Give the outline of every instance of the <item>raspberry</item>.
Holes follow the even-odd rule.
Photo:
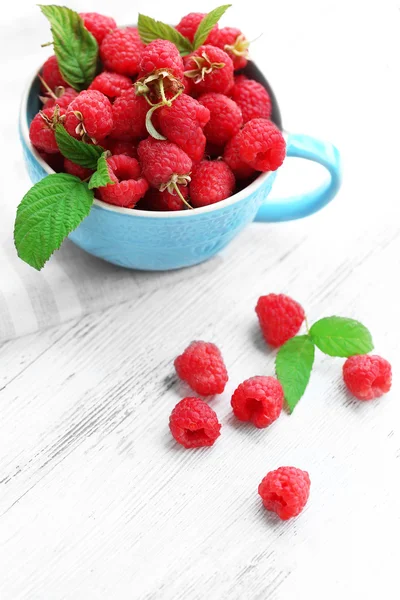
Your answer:
[[[104,71],[93,80],[88,89],[91,90],[96,90],[102,93],[111,100],[113,100],[121,95],[122,91],[133,88],[132,80],[125,76],[117,73],[113,73]]]
[[[223,145],[239,131],[243,123],[240,109],[235,102],[223,94],[213,93],[201,95],[198,101],[210,111],[210,118],[204,129],[204,132],[208,142],[218,145]]]
[[[137,96],[133,88],[122,92],[120,96],[116,99],[112,107],[113,121],[113,128],[111,135],[113,138],[126,141],[130,141],[134,139],[146,137],[147,133],[145,121],[149,106],[144,97]]]
[[[192,91],[197,94],[201,94],[211,92],[226,94],[230,91],[234,84],[233,73],[233,64],[231,59],[222,49],[209,45],[204,45],[199,47],[196,51],[188,56],[184,57],[185,75],[192,80]]]
[[[106,35],[117,28],[117,24],[113,18],[106,16],[100,14],[95,12],[89,12],[85,13],[79,13],[84,23],[85,28],[94,36],[98,44],[100,45]]]
[[[190,193],[191,203],[193,207],[199,207],[213,204],[229,197],[233,192],[235,185],[235,179],[233,174],[227,164],[222,161],[210,161],[204,160],[194,166],[191,176]]]
[[[195,392],[204,396],[208,396],[222,393],[228,380],[228,374],[220,351],[215,344],[202,341],[193,341],[182,354],[175,359],[174,365],[179,378],[187,382],[188,384]]]
[[[166,70],[179,80],[183,82],[183,61],[177,48],[173,43],[167,40],[157,39],[147,45],[142,52],[140,62],[140,69],[139,78],[142,78],[152,74],[156,71],[161,70]]]
[[[158,118],[158,125],[162,134],[177,145],[196,163],[203,158],[205,149],[206,139],[203,133],[203,129],[210,117],[210,113],[208,109],[203,106],[193,98],[185,94],[182,94],[173,102],[171,107],[165,106],[156,111]]]
[[[258,428],[264,428],[268,426],[279,417],[283,406],[284,396],[282,387],[278,380],[273,377],[267,376],[256,376],[246,380],[238,386],[233,395],[231,401],[232,408],[234,414],[239,420],[252,422]]]
[[[133,208],[140,198],[144,196],[149,187],[147,182],[144,178],[140,176],[140,166],[137,160],[122,154],[108,158],[107,162],[110,178],[116,183],[98,188],[100,198],[105,202],[111,204],[128,208]]]
[[[253,175],[257,172],[241,159],[239,149],[240,137],[240,133],[230,139],[226,145],[223,153],[223,157],[225,161],[228,165],[234,174],[237,179],[245,179]]]
[[[182,200],[174,190],[171,194],[166,188],[163,192],[153,188],[150,188],[146,195],[143,208],[146,210],[163,211],[171,211],[182,210],[186,208]],[[179,188],[180,193],[186,200],[188,197],[188,188],[181,185]]]
[[[65,127],[69,134],[78,139],[81,137],[87,142],[87,137],[95,143],[102,140],[111,132],[113,125],[112,105],[106,96],[100,92],[95,90],[83,90],[71,103],[66,111]]]
[[[390,363],[386,360],[379,356],[373,355],[356,355],[347,359],[343,367],[343,375],[344,381],[350,393],[360,400],[371,400],[379,397],[388,392],[391,387],[392,375]]]
[[[124,154],[131,157],[136,159],[138,158],[137,149],[133,143],[125,141],[113,139],[107,139],[107,141],[101,144],[108,149],[114,155]]]
[[[77,164],[66,158],[64,158],[64,168],[65,172],[75,176],[83,180],[86,179],[92,175],[93,171],[87,168],[81,166]]]
[[[186,185],[189,178],[189,174],[192,167],[192,162],[188,155],[175,144],[167,141],[159,141],[149,136],[146,140],[141,141],[138,147],[138,153],[143,173],[150,185],[161,190],[167,189],[170,191],[176,190],[177,184]]]
[[[247,66],[248,58],[248,51],[249,43],[239,29],[226,27],[212,32],[209,37],[209,43],[222,49],[231,57],[235,70],[242,69]]]
[[[57,87],[61,86],[68,87],[68,83],[65,81],[60,72],[56,56],[54,55],[48,58],[44,64],[42,68],[42,76],[47,85],[53,90]]]
[[[179,23],[175,28],[185,37],[191,42],[193,42],[196,32],[200,23],[206,15],[205,13],[190,13],[183,17]],[[209,39],[212,33],[218,31],[218,23],[213,28],[210,34],[205,43],[209,43]]]
[[[104,64],[105,69],[127,76],[133,76],[137,74],[139,70],[140,57],[143,50],[144,46],[136,29],[130,28],[125,29],[117,29],[107,34],[101,44],[100,51],[100,55],[101,59]]]
[[[39,153],[42,159],[56,172],[62,172],[64,167],[64,157],[59,153],[47,154],[46,152],[40,151],[39,152]]]
[[[267,343],[274,347],[281,346],[289,339],[297,334],[305,318],[304,310],[301,305],[289,297],[283,294],[270,294],[259,298],[255,309],[257,314],[263,335]]]
[[[56,142],[55,135],[55,127],[58,122],[60,122],[60,116],[65,115],[65,109],[59,109],[57,106],[52,108],[47,108],[37,114],[31,122],[29,133],[31,143],[38,149],[50,154],[55,154],[60,152]]]
[[[61,108],[67,108],[72,101],[78,96],[78,92],[72,88],[69,87],[65,88],[61,86],[56,88],[55,89],[55,94],[56,98],[50,97],[44,102],[44,108],[48,109],[53,107],[57,104]]]
[[[195,448],[205,446],[212,446],[220,434],[221,425],[215,412],[208,404],[199,398],[191,397],[186,397],[177,404],[170,415],[169,424],[171,432],[175,440],[186,448]]]
[[[243,117],[243,122],[245,123],[255,118],[260,118],[269,119],[272,112],[272,104],[268,92],[261,84],[254,80],[250,80],[244,76],[238,76],[235,80],[235,84],[232,90],[232,98],[241,109]]]
[[[264,505],[267,510],[275,512],[282,520],[287,520],[298,515],[302,511],[306,504],[309,497],[311,481],[307,472],[294,467],[282,467],[270,472],[263,479],[258,488],[258,492],[262,499]]]
[[[239,148],[240,157],[248,164],[255,169],[264,172],[276,170],[282,164],[286,154],[286,143],[280,131],[272,122],[265,119],[253,119],[246,123],[240,133]]]

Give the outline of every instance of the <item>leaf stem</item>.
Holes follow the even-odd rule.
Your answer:
[[[173,187],[179,197],[184,204],[187,208],[193,210],[193,208],[186,200],[183,196],[179,189],[178,185],[174,181],[173,186]]]

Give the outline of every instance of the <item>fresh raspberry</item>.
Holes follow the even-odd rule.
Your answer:
[[[253,119],[246,123],[240,133],[239,148],[240,157],[248,164],[255,169],[264,172],[273,171],[280,167],[286,155],[286,144],[281,132],[272,122],[265,119]]]
[[[204,13],[190,13],[183,17],[179,23],[175,28],[185,37],[191,42],[193,42],[198,27],[203,19],[207,15]],[[210,34],[205,43],[209,43],[209,40],[211,33],[218,31],[218,23],[213,28]]]
[[[305,318],[305,312],[301,305],[289,297],[283,294],[270,294],[259,298],[255,309],[257,314],[263,335],[267,343],[274,347],[278,347],[297,334]]]
[[[69,134],[76,138],[88,138],[94,142],[102,141],[111,131],[113,127],[113,118],[112,105],[106,96],[97,90],[83,90],[71,103],[67,109],[65,123],[65,127]]]
[[[61,108],[67,108],[72,101],[78,96],[78,92],[72,88],[69,87],[65,88],[63,86],[55,88],[55,92],[56,100],[52,97],[48,97],[44,104],[44,108],[48,109],[53,107],[57,104]]]
[[[208,43],[224,50],[232,59],[235,70],[243,69],[247,64],[249,56],[248,49],[249,43],[241,31],[236,28],[225,27],[212,32],[208,39]]]
[[[309,497],[311,481],[307,472],[294,467],[281,467],[268,473],[263,479],[259,485],[258,492],[262,499],[264,505],[267,510],[275,512],[282,520],[287,520],[298,515],[302,511],[306,504]]]
[[[92,175],[93,171],[87,168],[81,166],[66,158],[64,158],[64,168],[65,172],[75,176],[82,180],[86,179]]]
[[[100,45],[106,35],[117,28],[117,24],[113,18],[106,16],[100,14],[95,12],[89,12],[85,13],[79,13],[84,23],[85,28],[94,36],[98,44]]]
[[[54,154],[56,153],[50,154],[42,151],[38,151],[42,159],[56,172],[62,172],[64,168],[64,158],[60,153]]]
[[[184,210],[186,206],[178,195],[174,189],[171,194],[166,188],[163,192],[153,188],[150,188],[145,197],[143,207],[145,210],[164,211],[171,211]],[[180,193],[186,200],[188,197],[188,187],[180,185],[179,188]]]
[[[272,104],[268,92],[261,84],[242,75],[235,78],[235,84],[231,92],[232,98],[241,109],[244,123],[256,118],[260,118],[269,119],[272,112]]]
[[[29,135],[31,143],[38,149],[50,154],[55,154],[60,152],[55,137],[55,127],[58,122],[60,122],[60,116],[62,116],[66,113],[64,109],[59,109],[57,106],[52,108],[48,108],[41,111],[35,116],[30,125]]]
[[[88,88],[90,90],[96,90],[102,93],[111,100],[113,100],[121,95],[122,91],[133,88],[132,80],[121,74],[104,71],[94,79]]]
[[[157,39],[147,45],[142,52],[140,62],[140,69],[139,78],[144,78],[159,70],[166,70],[179,80],[183,82],[183,61],[177,48],[173,43],[167,40]]]
[[[140,57],[143,50],[144,46],[136,29],[130,28],[125,29],[117,29],[107,34],[101,44],[100,51],[100,56],[105,68],[106,69],[127,76],[133,76],[137,74],[139,70]]]
[[[115,101],[112,107],[113,121],[113,129],[111,133],[111,137],[125,141],[131,141],[135,139],[147,137],[146,122],[146,116],[149,109],[149,106],[144,97],[137,96],[133,88],[121,92],[120,96]]]
[[[175,359],[174,365],[179,378],[187,382],[188,384],[195,392],[204,396],[208,396],[222,393],[228,380],[228,374],[220,351],[216,345],[212,343],[201,341],[193,341],[180,356]]]
[[[267,376],[256,376],[246,380],[238,386],[233,395],[231,401],[233,412],[238,419],[242,421],[250,421],[258,428],[264,428],[268,426],[279,417],[283,406],[284,396],[282,387],[278,380],[273,377]]]
[[[208,404],[199,398],[191,397],[186,397],[177,404],[173,410],[170,416],[169,424],[171,432],[175,440],[186,448],[195,448],[205,446],[212,446],[220,434],[221,425],[215,412]]]
[[[230,139],[228,143],[227,143],[223,152],[223,157],[225,161],[228,165],[234,174],[237,179],[245,179],[253,175],[257,172],[241,159],[239,150],[240,138],[240,133]]]
[[[201,95],[198,101],[210,111],[210,118],[204,129],[204,132],[208,142],[218,145],[223,145],[239,131],[243,123],[241,111],[235,102],[223,94],[213,93]]]
[[[150,185],[161,190],[167,189],[172,192],[178,184],[186,185],[189,178],[189,174],[192,167],[192,162],[188,155],[175,144],[168,141],[159,141],[149,136],[148,138],[140,142],[138,148],[138,153],[143,173]]]
[[[122,154],[107,158],[107,164],[110,177],[115,183],[97,189],[102,200],[107,203],[127,208],[133,208],[140,198],[144,196],[149,187],[147,181],[140,174],[141,169],[137,160]]]
[[[107,149],[114,155],[124,154],[133,158],[138,159],[137,148],[133,143],[125,141],[114,139],[109,138],[101,144]]]
[[[193,98],[185,94],[181,94],[172,104],[170,107],[165,106],[157,110],[155,114],[158,116],[158,126],[162,134],[177,145],[196,163],[203,158],[205,149],[206,139],[203,133],[203,129],[210,117],[210,113],[208,109],[203,106]]]
[[[214,161],[210,161],[204,160],[194,166],[191,176],[190,191],[191,205],[194,207],[200,207],[216,203],[227,198],[232,195],[235,185],[235,178],[232,172],[226,163],[218,160]]]
[[[201,94],[211,92],[226,94],[230,91],[234,84],[233,73],[233,64],[231,58],[222,49],[209,45],[202,45],[195,52],[184,58],[185,76],[192,80],[192,91],[196,94]]]
[[[392,376],[391,366],[389,362],[381,357],[376,355],[356,355],[347,359],[343,367],[343,375],[344,381],[350,393],[360,400],[366,401],[377,398],[388,392],[391,388]]]
[[[68,87],[68,83],[64,79],[61,74],[58,64],[56,56],[52,55],[47,59],[42,68],[42,77],[48,86],[53,90],[57,87]]]

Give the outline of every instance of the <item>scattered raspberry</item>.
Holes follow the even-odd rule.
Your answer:
[[[222,146],[239,131],[243,123],[241,111],[235,102],[223,94],[213,93],[208,93],[199,97],[199,102],[210,111],[210,118],[204,129],[204,132],[208,142],[213,144]]]
[[[373,355],[356,355],[347,359],[343,367],[343,375],[344,381],[350,393],[360,400],[371,400],[379,397],[388,392],[391,388],[392,374],[390,363],[386,360],[379,356]]]
[[[256,171],[241,159],[239,150],[240,140],[240,133],[230,139],[228,143],[227,143],[223,152],[223,157],[225,161],[228,165],[234,174],[237,179],[245,179],[254,175]]]
[[[187,397],[180,401],[173,410],[170,417],[169,424],[171,432],[175,440],[186,448],[195,448],[205,446],[212,446],[220,434],[221,425],[215,412],[208,404],[199,398],[191,397]]]
[[[267,343],[274,347],[281,346],[289,339],[297,334],[305,318],[304,310],[301,305],[289,297],[283,294],[270,294],[259,298],[255,309],[257,314],[263,335]]]
[[[175,28],[185,37],[189,39],[189,41],[193,42],[195,34],[201,22],[206,15],[205,13],[190,13],[183,17],[179,23]],[[218,31],[218,23],[213,28],[210,34],[205,43],[209,43],[209,40],[211,33]]]
[[[238,386],[233,395],[231,401],[232,408],[235,415],[240,421],[250,421],[258,428],[264,428],[268,426],[279,417],[283,406],[284,396],[282,387],[278,380],[273,377],[268,376],[256,376],[246,380]]]
[[[124,154],[133,158],[138,159],[137,148],[133,143],[125,141],[110,138],[101,144],[114,155]]]
[[[65,172],[75,176],[82,180],[86,179],[92,175],[93,171],[87,168],[81,166],[77,164],[66,158],[64,158],[64,168]]]
[[[235,185],[235,178],[232,172],[226,163],[222,161],[210,161],[204,160],[194,166],[191,176],[190,191],[191,205],[194,207],[200,207],[216,203],[227,198],[232,195]]]
[[[126,141],[131,141],[135,139],[147,137],[147,133],[145,121],[149,106],[144,97],[137,96],[133,88],[122,92],[120,96],[115,101],[112,107],[113,121],[113,129],[111,135],[113,138]]]
[[[256,118],[260,118],[269,119],[272,112],[272,104],[268,92],[261,84],[254,80],[249,79],[243,75],[242,75],[235,78],[235,84],[232,90],[232,98],[241,109],[244,123]]]
[[[152,74],[156,71],[161,70],[166,70],[179,80],[183,82],[183,61],[177,48],[173,43],[167,40],[156,39],[146,46],[142,53],[140,63],[140,71],[139,78],[142,78]]]
[[[144,199],[143,208],[144,210],[163,211],[171,211],[184,210],[186,206],[178,195],[174,189],[171,193],[166,189],[162,192],[154,188],[150,188]],[[180,185],[179,188],[180,193],[186,200],[188,197],[188,187]]]
[[[192,162],[188,155],[175,144],[168,141],[159,141],[149,137],[145,140],[141,141],[138,147],[138,153],[143,173],[150,185],[163,191],[165,189],[173,190],[177,184],[187,184],[188,179],[192,166]]]
[[[309,497],[311,481],[307,472],[294,467],[281,467],[276,470],[269,472],[263,479],[258,488],[258,492],[262,499],[264,505],[267,510],[275,512],[282,520],[287,520],[298,515],[302,511],[306,504]]]
[[[222,393],[228,380],[228,374],[220,351],[215,344],[202,341],[193,341],[180,356],[176,358],[174,364],[179,378],[187,382],[188,384],[195,392],[204,396],[208,396]]]
[[[165,106],[156,111],[158,118],[158,127],[162,134],[177,145],[196,163],[203,158],[205,149],[206,139],[203,133],[203,129],[210,117],[210,113],[208,109],[191,97],[185,94],[182,94],[173,102],[171,107]]]
[[[231,57],[235,70],[243,69],[247,64],[249,56],[248,50],[249,44],[242,32],[236,28],[225,27],[212,32],[209,37],[209,43],[222,49]]]
[[[105,71],[101,73],[93,80],[88,89],[91,90],[96,90],[102,93],[111,100],[113,100],[121,95],[124,90],[133,89],[132,79],[120,74]]]
[[[222,49],[209,45],[204,45],[188,56],[184,57],[185,76],[192,80],[192,92],[198,94],[213,92],[224,94],[228,94],[234,84],[233,73],[233,64],[231,59]]]
[[[50,154],[55,154],[60,152],[56,142],[55,135],[55,126],[60,121],[59,117],[65,114],[65,110],[57,107],[47,108],[37,114],[32,121],[30,126],[29,135],[31,143],[38,149]]]
[[[82,18],[86,29],[94,36],[98,44],[100,45],[106,35],[117,28],[117,24],[113,18],[99,14],[95,12],[89,12],[85,13],[79,13],[81,18]]]
[[[146,179],[140,176],[140,166],[137,160],[122,154],[108,158],[107,163],[110,177],[115,183],[97,189],[102,200],[107,203],[127,208],[133,208],[140,198],[144,196],[149,187]]]
[[[100,51],[100,56],[106,70],[113,71],[120,74],[128,76],[133,76],[137,74],[139,70],[140,57],[143,50],[144,46],[136,29],[131,28],[125,29],[117,29],[107,34],[101,44]]]
[[[100,92],[95,90],[83,90],[71,103],[66,111],[65,127],[69,134],[77,139],[82,138],[87,141],[87,137],[95,143],[104,139],[111,131],[113,127],[113,122],[112,105],[106,96]]]
[[[65,81],[60,72],[56,56],[54,55],[48,58],[44,64],[42,68],[42,77],[48,86],[53,90],[57,87],[68,87],[68,83]]]
[[[264,172],[276,170],[282,164],[286,154],[286,143],[280,131],[272,122],[265,119],[253,119],[246,123],[240,133],[239,152],[242,159],[252,167],[257,170]]]
[[[54,92],[56,97],[56,100],[52,97],[48,97],[44,104],[44,108],[48,109],[53,107],[57,104],[61,108],[67,108],[72,101],[78,96],[78,92],[72,88],[68,87],[65,88],[61,86],[62,87],[56,87]]]

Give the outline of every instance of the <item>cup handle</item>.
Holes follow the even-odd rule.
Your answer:
[[[258,211],[255,220],[263,222],[275,222],[293,220],[308,216],[321,209],[333,199],[340,187],[342,177],[340,155],[336,147],[329,142],[325,142],[304,134],[288,134],[287,145],[287,156],[306,159],[319,163],[328,170],[330,177],[324,185],[299,196],[295,196],[282,200],[271,200],[267,198]]]

